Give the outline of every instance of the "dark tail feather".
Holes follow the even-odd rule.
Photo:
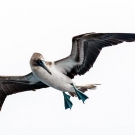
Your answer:
[[[0,90],[0,110],[1,112],[2,106],[3,104],[7,95],[2,91],[4,90]]]

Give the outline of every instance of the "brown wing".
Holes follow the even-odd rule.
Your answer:
[[[128,42],[130,42],[135,41],[135,34],[125,33],[86,33],[88,34],[83,34],[72,38],[72,50],[70,56],[62,60],[60,60],[55,62],[57,67],[63,71],[68,77],[73,78],[74,78],[75,75],[82,75],[84,74],[92,67],[98,56],[103,47],[107,47],[109,46],[116,45],[125,41]]]
[[[15,94],[15,93],[27,91],[34,90],[42,88],[46,88],[49,87],[49,86],[41,82],[37,79],[36,80],[35,76],[31,73],[25,76],[10,76],[6,77],[8,76],[3,77],[5,76],[0,76],[0,109],[1,109],[5,99],[7,95]]]

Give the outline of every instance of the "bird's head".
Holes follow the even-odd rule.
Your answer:
[[[47,67],[45,63],[44,56],[43,58],[42,54],[38,53],[34,53],[31,58],[30,60],[30,64],[31,68],[35,67],[33,68],[37,67],[41,67],[45,69],[50,75],[51,73]]]

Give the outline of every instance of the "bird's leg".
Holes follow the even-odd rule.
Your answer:
[[[63,91],[64,101],[65,109],[71,108],[69,109],[71,109],[73,104],[72,103],[70,100],[70,96],[64,92]]]
[[[70,85],[72,85],[74,89],[79,100],[82,100],[84,104],[84,102],[87,98],[88,100],[88,96],[87,96],[77,89],[75,85],[73,83]]]

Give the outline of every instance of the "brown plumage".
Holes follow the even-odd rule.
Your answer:
[[[40,53],[34,53],[31,58],[30,60],[30,64],[34,66],[38,66],[37,65],[36,61],[44,58],[43,57]]]
[[[45,61],[46,65],[51,66],[52,64],[52,62]]]

